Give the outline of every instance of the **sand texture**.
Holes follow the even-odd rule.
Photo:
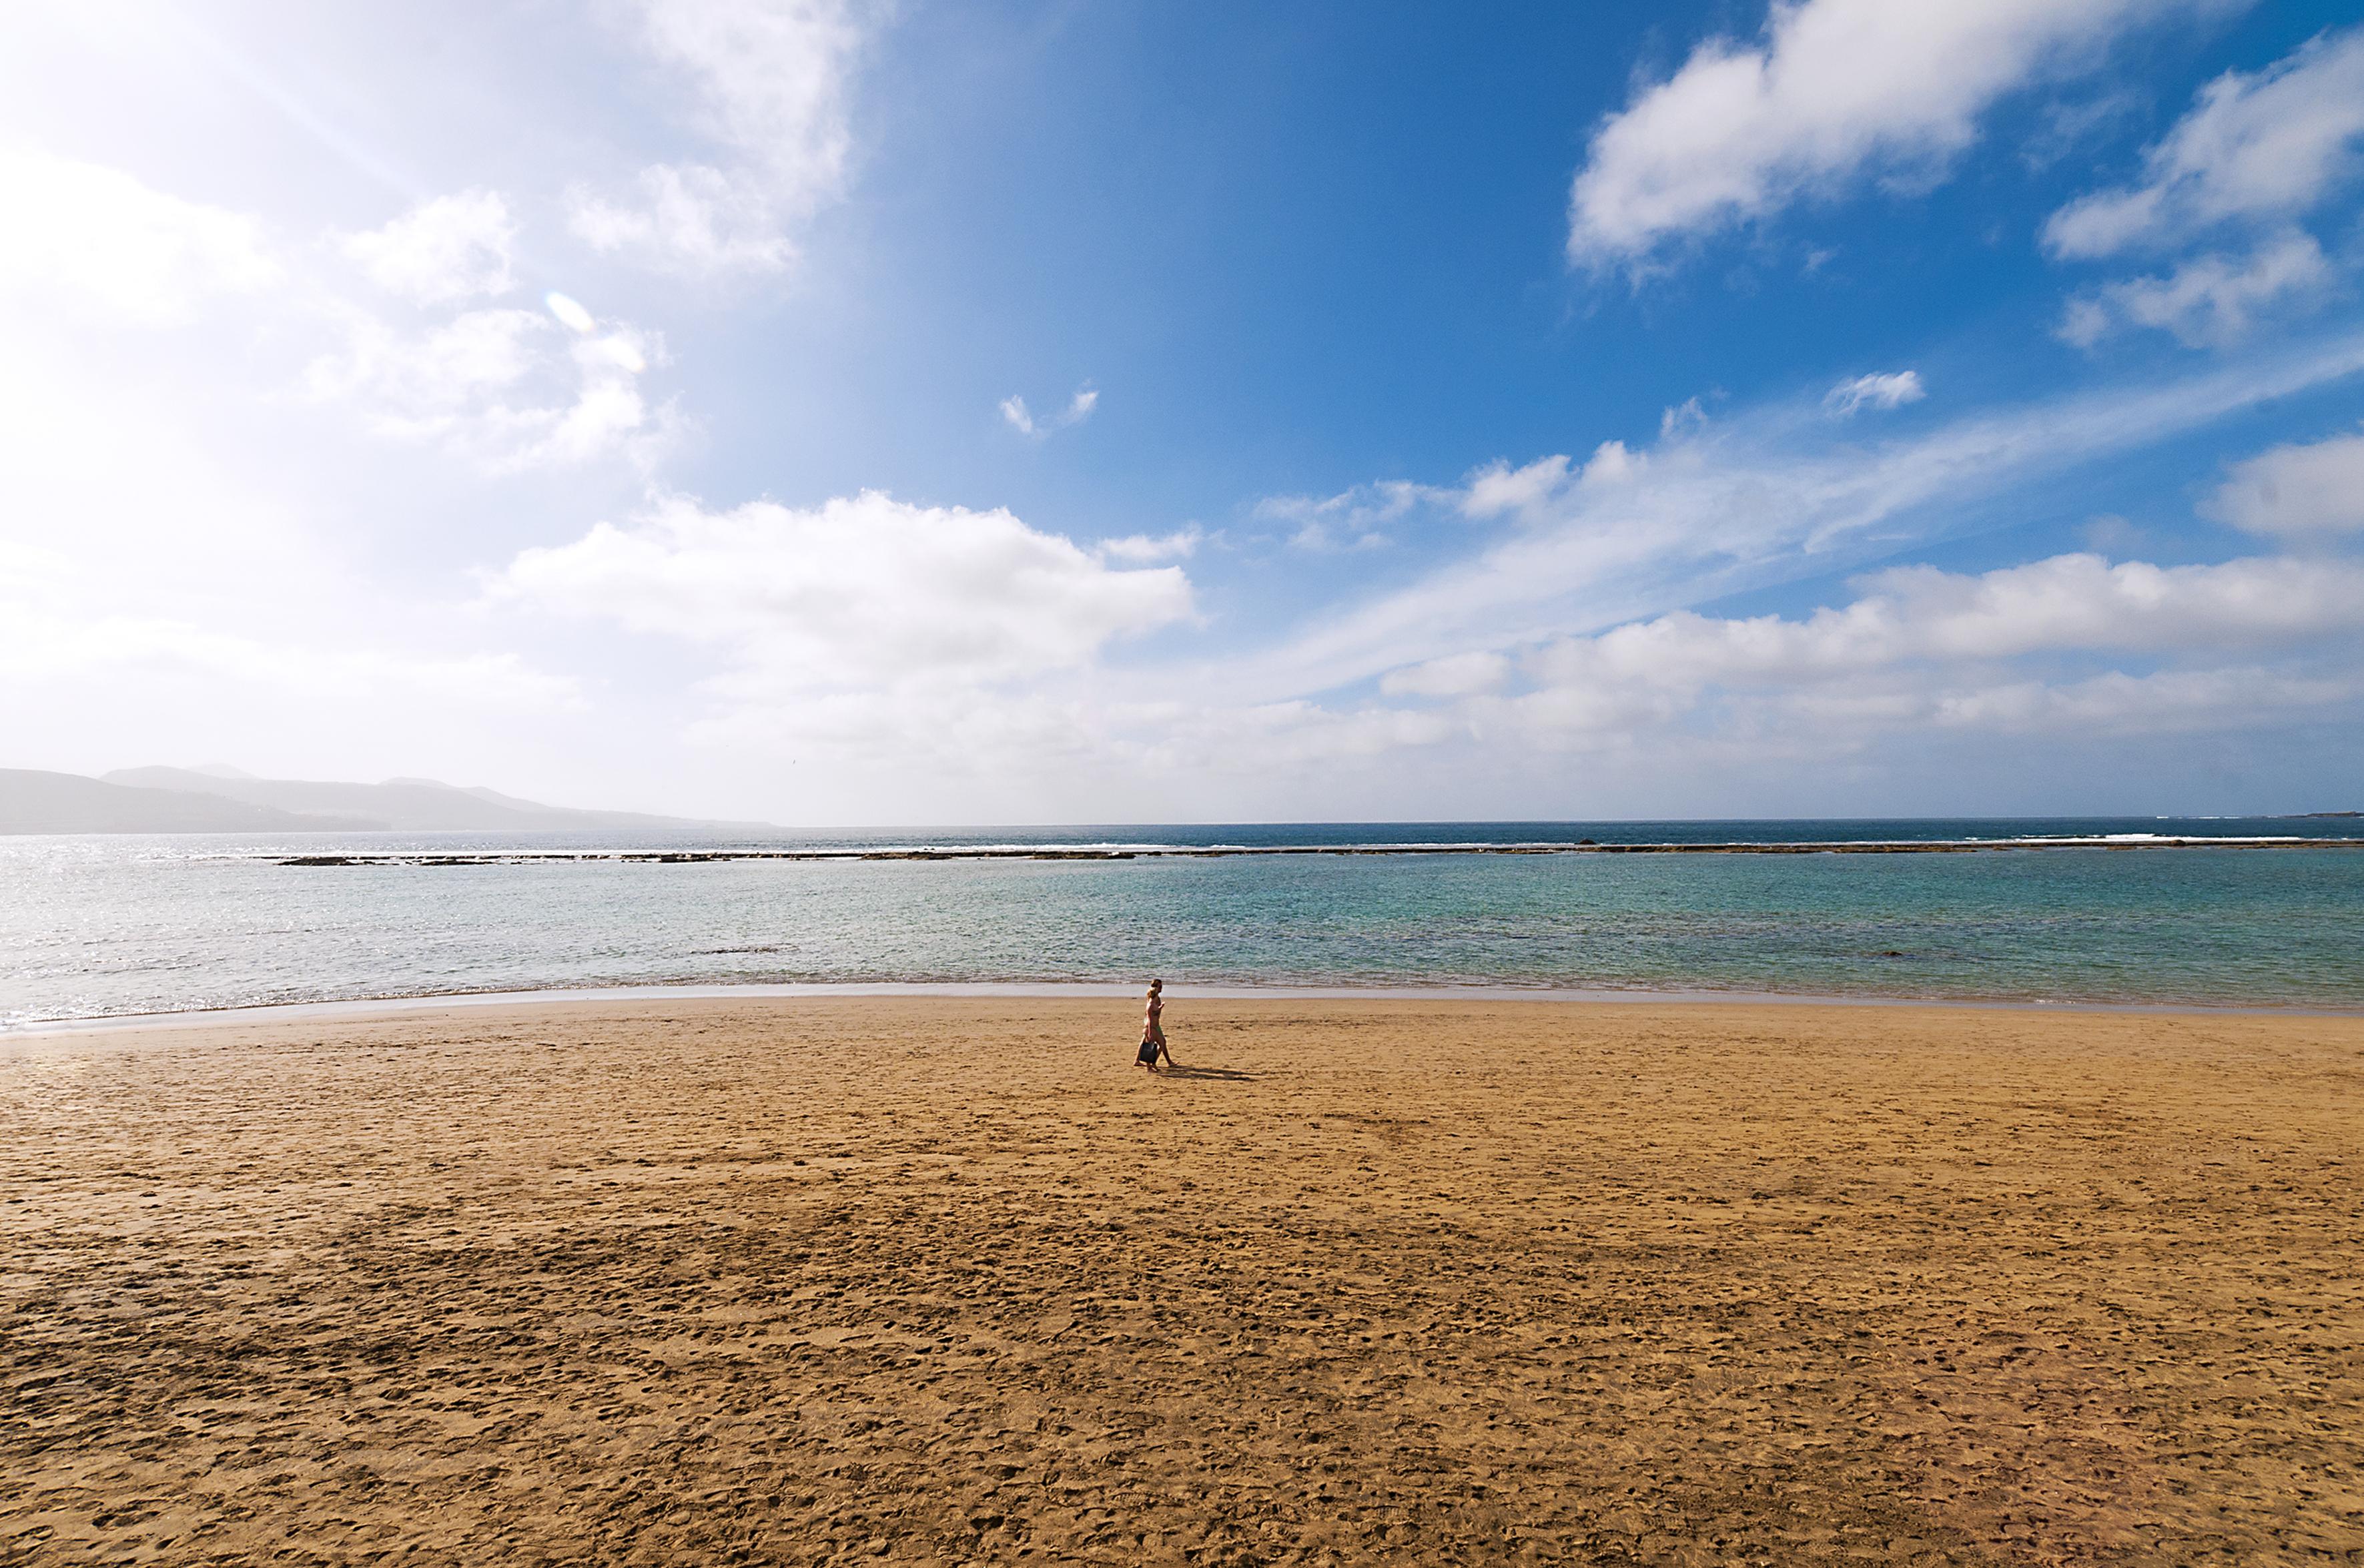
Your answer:
[[[2364,1562],[2364,1020],[1871,1008],[1192,1000],[1166,1015],[1187,1073],[1155,1082],[1131,1069],[1133,1005],[1073,999],[738,1001],[458,1009],[391,1017],[0,1041],[0,1561],[192,1562],[2122,1563]]]

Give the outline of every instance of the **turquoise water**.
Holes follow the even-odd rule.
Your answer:
[[[1265,843],[1745,840],[2005,837],[2029,832],[2355,833],[2356,823],[1560,824],[1087,829],[744,840],[459,835],[0,839],[0,1025],[206,1007],[520,989],[652,984],[1137,981],[1153,972],[1188,985],[1488,986],[2364,1008],[2364,848],[2060,849],[1950,854],[1273,856],[1096,862],[574,862],[296,868],[281,858],[333,850],[527,851],[875,846],[891,843]]]

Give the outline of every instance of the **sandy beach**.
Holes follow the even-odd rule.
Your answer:
[[[1183,1072],[1154,1081],[1130,1068],[1135,1006],[1098,999],[684,1001],[492,1007],[0,1040],[1,1561],[28,1562],[1000,1562],[2281,1563],[2364,1561],[2364,1019],[1882,1007],[1190,999],[1167,1014]]]

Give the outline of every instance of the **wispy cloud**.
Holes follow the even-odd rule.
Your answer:
[[[717,162],[671,161],[644,166],[624,193],[580,183],[568,194],[573,232],[596,249],[638,259],[659,270],[698,275],[780,270],[796,256],[797,228],[843,193],[853,145],[847,113],[852,73],[877,10],[856,0],[800,0],[786,6],[762,0],[636,0],[637,37],[649,54],[690,88],[686,117],[722,153]]]
[[[2248,335],[2261,317],[2314,305],[2330,293],[2336,265],[2300,220],[2364,169],[2364,28],[2317,37],[2264,71],[2224,73],[2202,90],[2194,106],[2146,156],[2141,181],[2084,196],[2056,212],[2045,226],[2044,241],[2053,256],[2071,261],[2173,253],[2202,246],[2163,271],[2088,287],[2069,299],[2057,330],[2061,339],[2084,347],[2126,327],[2164,330],[2190,347],[2225,347]]]
[[[1252,512],[1256,518],[1284,524],[1291,529],[1287,541],[1295,549],[1317,552],[1378,549],[1390,542],[1386,528],[1435,493],[1408,482],[1389,481],[1363,485],[1323,498],[1300,495],[1269,496],[1258,502]]]
[[[1522,662],[1529,690],[1486,703],[1481,720],[1562,742],[1600,744],[1714,711],[1724,728],[1789,728],[1834,741],[1922,729],[2037,730],[2073,725],[2135,732],[2243,726],[2289,710],[2347,704],[2364,692],[2364,666],[2351,645],[2364,620],[2364,568],[2269,558],[2174,568],[2073,554],[1974,576],[1922,567],[1874,574],[1851,603],[1799,618],[1718,619],[1680,612],[1543,646]],[[2091,668],[2132,655],[2172,658],[2166,669]]]
[[[1866,406],[1887,411],[1924,398],[1927,393],[1916,371],[1909,370],[1897,373],[1864,374],[1834,386],[1823,399],[1824,407],[1842,418],[1851,416]]]
[[[492,473],[574,465],[620,454],[645,465],[677,431],[671,413],[650,406],[639,379],[663,353],[661,340],[625,323],[600,324],[570,297],[552,295],[548,313],[512,307],[477,308],[420,328],[392,322],[355,306],[337,309],[345,341],[308,364],[303,384],[312,400],[352,406],[374,432],[398,440],[432,440]]]
[[[1134,535],[1103,539],[1094,550],[1102,558],[1133,564],[1150,564],[1163,562],[1186,560],[1193,556],[1207,537],[1202,529],[1193,525],[1162,536]]]
[[[512,286],[511,249],[519,230],[505,197],[493,190],[474,189],[424,202],[379,228],[348,236],[341,248],[378,285],[423,304],[503,294]]]
[[[2210,254],[2182,262],[2167,273],[2115,281],[2071,299],[2064,311],[2057,335],[2078,347],[2090,347],[2114,330],[2129,326],[2163,329],[2189,347],[2225,346],[2247,337],[2261,316],[2321,296],[2330,285],[2333,269],[2313,237],[2292,230],[2271,239],[2246,256]]]
[[[1461,697],[1491,691],[1507,682],[1513,668],[1506,656],[1493,651],[1476,651],[1440,658],[1389,673],[1380,680],[1381,695],[1390,697]]]
[[[1039,417],[1031,413],[1022,396],[1013,395],[1001,402],[998,407],[1006,423],[1021,435],[1039,439],[1082,423],[1091,416],[1098,405],[1100,394],[1087,383],[1072,395],[1065,408],[1055,415]]]
[[[1451,653],[1513,647],[1739,591],[1843,568],[1852,560],[1943,536],[1969,506],[2009,486],[2070,464],[2168,439],[2236,411],[2364,371],[2364,336],[2351,336],[2300,354],[2209,372],[2163,384],[2122,386],[1960,417],[1909,437],[1868,447],[1839,441],[1819,408],[1769,407],[1635,454],[1611,443],[1581,468],[1557,456],[1521,470],[1482,471],[1463,492],[1466,497],[1522,472],[1541,476],[1522,488],[1523,528],[1414,584],[1321,619],[1226,669],[1224,684],[1268,699],[1310,695]]]
[[[2083,196],[2053,215],[2045,228],[2046,243],[2059,257],[2095,258],[2175,243],[2225,223],[2285,222],[2308,211],[2336,185],[2358,176],[2359,143],[2364,143],[2364,28],[2316,38],[2274,65],[2255,73],[2226,72],[2202,89],[2196,104],[2147,155],[2143,179],[2137,183]]]

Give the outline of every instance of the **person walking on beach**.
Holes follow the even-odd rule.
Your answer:
[[[1160,1058],[1167,1067],[1175,1065],[1161,1023],[1163,978],[1153,978],[1146,992],[1143,1028],[1136,1063],[1153,1074],[1160,1072]]]

